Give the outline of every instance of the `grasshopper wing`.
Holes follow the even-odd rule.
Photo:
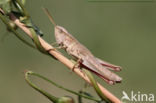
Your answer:
[[[117,71],[121,71],[121,67],[107,62],[102,60],[98,58],[95,59],[103,66],[111,70]]]
[[[84,60],[81,64],[83,68],[84,68],[94,73],[98,76],[104,80],[109,84],[112,84],[110,85],[117,83],[114,81],[110,80],[106,78],[96,69],[95,69],[94,65],[93,65],[87,61]]]

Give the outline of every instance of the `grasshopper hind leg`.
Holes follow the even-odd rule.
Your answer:
[[[72,69],[73,72],[75,68],[80,68],[81,70],[81,67],[82,59],[78,59],[74,65]]]

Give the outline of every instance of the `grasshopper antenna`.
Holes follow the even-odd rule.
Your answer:
[[[43,8],[43,10],[50,20],[55,27],[57,26],[52,17],[50,13],[47,8]]]

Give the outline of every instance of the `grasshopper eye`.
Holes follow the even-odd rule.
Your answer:
[[[63,30],[61,29],[59,29],[59,33],[63,33]]]

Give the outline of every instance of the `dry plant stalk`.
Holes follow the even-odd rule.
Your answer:
[[[73,63],[59,52],[60,51],[55,50],[54,47],[53,47],[39,36],[38,37],[40,42],[43,48],[48,51],[49,49],[49,54],[50,54],[56,58],[62,63],[67,66],[70,70],[73,70],[73,69],[75,66],[75,64]],[[28,30],[30,29],[26,27],[25,24],[21,23],[19,19],[14,16],[14,14],[11,14],[10,17],[11,20],[20,28],[31,38],[32,38],[32,35],[30,30]],[[103,94],[110,100],[114,103],[122,103],[119,99],[110,92],[100,84],[97,82],[98,85]],[[85,76],[81,70],[76,68],[77,69],[74,69],[74,72],[82,78],[87,82],[90,84],[91,84],[91,83],[88,77],[86,75]]]

